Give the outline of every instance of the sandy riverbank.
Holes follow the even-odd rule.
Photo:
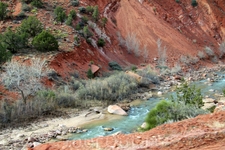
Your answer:
[[[85,110],[81,112],[79,112],[79,114],[70,112],[72,113],[66,118],[64,117],[59,117],[51,119],[51,118],[40,120],[35,122],[28,126],[15,128],[14,129],[8,128],[0,131],[0,149],[11,148],[19,147],[15,149],[22,149],[21,148],[22,144],[26,143],[26,139],[27,139],[34,136],[40,136],[46,134],[50,133],[49,132],[58,130],[63,127],[64,128],[79,127],[83,124],[85,124],[92,121],[101,120],[106,118],[106,114],[104,112],[103,108],[99,108],[102,110],[99,114],[94,111]]]

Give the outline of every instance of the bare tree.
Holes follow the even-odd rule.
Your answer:
[[[143,57],[145,60],[146,63],[149,56],[149,52],[147,48],[147,45],[144,45],[143,52]]]
[[[166,53],[167,49],[165,45],[162,49],[162,43],[160,39],[158,39],[157,42],[158,57],[159,57],[158,61],[158,65],[160,66],[164,66],[165,68],[166,64],[167,54]]]
[[[219,48],[220,54],[220,58],[222,58],[224,56],[225,52],[225,41],[221,43]]]
[[[130,53],[134,52],[134,53],[138,58],[140,55],[140,48],[139,50],[140,46],[139,41],[136,37],[136,35],[132,33],[133,34],[129,33],[126,38],[125,40],[125,44],[127,48],[129,54]]]
[[[124,46],[125,42],[125,41],[121,35],[120,32],[117,32],[117,35],[119,43],[120,46]]]
[[[45,60],[37,59],[33,59],[35,60],[32,60],[30,65],[25,65],[15,61],[11,61],[10,64],[9,62],[5,68],[5,72],[2,75],[2,81],[5,86],[9,89],[14,90],[16,90],[20,92],[24,102],[26,104],[27,95],[28,96],[33,94],[42,88],[42,86],[40,80],[41,77],[43,73],[42,69],[45,63]]]

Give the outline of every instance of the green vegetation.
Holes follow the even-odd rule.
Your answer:
[[[94,10],[93,6],[87,6],[86,8],[86,12],[87,14],[91,14],[95,11]]]
[[[106,17],[103,17],[101,21],[102,26],[105,27],[105,25],[106,25],[108,20],[107,19]]]
[[[171,98],[172,99],[167,101],[163,100],[158,103],[156,107],[151,110],[148,114],[145,121],[147,123],[147,127],[143,129],[142,127],[140,130],[148,130],[165,123],[171,121],[178,121],[189,118],[194,117],[195,117],[200,114],[204,114],[209,112],[202,109],[201,108],[203,105],[202,97],[199,89],[197,89],[193,86],[188,86],[187,83],[183,83],[181,87],[176,89],[176,95]]]
[[[7,50],[0,42],[0,65],[5,62],[11,58],[11,53],[8,51]]]
[[[8,5],[6,3],[0,2],[0,20],[4,20],[7,16],[7,11],[8,13],[7,9]]]
[[[25,12],[29,12],[31,10],[30,5],[29,7],[26,3],[22,3],[22,11]]]
[[[43,4],[42,0],[32,0],[31,5],[38,8],[42,8],[43,6]]]
[[[43,26],[41,22],[34,16],[29,16],[27,19],[23,20],[21,25],[18,29],[18,31],[20,34],[24,34],[24,33],[29,37],[34,37],[41,32],[42,32],[43,28]]]
[[[104,47],[105,43],[104,39],[100,38],[99,38],[97,42],[97,45],[100,47]]]
[[[198,108],[202,108],[200,107],[204,106],[204,102],[201,100],[203,99],[200,89],[196,89],[196,87],[194,86],[190,86],[186,83],[184,83],[180,86],[182,87],[177,87],[176,92],[176,96],[173,96],[172,99],[173,102],[184,102],[185,105],[193,105],[197,107]]]
[[[58,44],[57,40],[56,39],[52,34],[47,31],[43,30],[42,32],[35,37],[34,38],[32,42],[32,45],[39,51],[44,51],[42,52],[51,51],[58,50],[59,45]]]
[[[16,53],[21,49],[27,46],[27,41],[26,34],[22,33],[20,34],[16,32],[13,32],[9,27],[6,31],[6,32],[3,33],[0,38],[0,41],[4,47],[12,53]]]
[[[71,2],[72,6],[76,7],[79,6],[79,0],[71,0]]]
[[[119,64],[117,62],[113,61],[114,62],[109,62],[109,64],[108,64],[111,70],[115,70],[122,71],[123,70]]]
[[[54,10],[54,14],[57,22],[64,22],[66,19],[66,14],[62,7],[61,6],[57,6]]]
[[[144,131],[149,130],[157,126],[165,123],[168,122],[180,121],[181,120],[190,118],[195,117],[201,114],[205,114],[209,112],[191,105],[186,105],[182,102],[178,102],[174,103],[175,102],[162,100],[157,104],[157,106],[150,111],[147,116],[145,120],[145,121],[147,124],[146,128],[141,128],[140,130]]]
[[[98,6],[95,6],[94,9],[92,16],[95,21],[97,22],[99,18],[99,13]]]
[[[85,39],[91,38],[90,37],[94,34],[89,30],[88,26],[85,26],[83,29],[83,35]]]
[[[69,16],[70,14],[72,18],[75,19],[76,19],[77,15],[75,10],[71,10],[69,14]]]
[[[72,26],[72,23],[73,19],[71,15],[68,15],[68,17],[66,21],[66,25],[71,26]]]
[[[194,7],[198,6],[198,2],[195,0],[191,0],[191,5]]]
[[[88,69],[87,73],[87,77],[90,79],[94,78],[94,74],[93,74],[91,69]]]

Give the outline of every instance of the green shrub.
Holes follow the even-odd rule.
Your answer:
[[[88,17],[84,16],[81,18],[81,22],[84,24],[87,24],[88,20]]]
[[[121,100],[127,97],[131,94],[135,92],[137,90],[137,86],[136,79],[135,79],[126,74],[122,72],[110,76],[110,77],[102,79],[90,80],[85,81],[80,88],[76,91],[77,95],[77,99],[81,99],[98,100],[105,100],[114,101]]]
[[[91,69],[88,69],[87,73],[87,77],[90,79],[94,78],[94,74],[92,73]]]
[[[7,50],[0,42],[0,65],[5,62],[11,58],[11,53],[8,51]]]
[[[42,8],[43,7],[43,3],[42,0],[33,0],[31,3],[31,5],[38,8]]]
[[[224,97],[225,95],[225,89],[222,90]]]
[[[72,26],[73,19],[71,15],[69,15],[66,21],[66,25],[71,26]]]
[[[34,37],[33,42],[32,40],[32,45],[39,51],[51,51],[58,50],[59,45],[58,44],[57,40],[56,39],[52,34],[47,31],[43,30],[41,33]]]
[[[79,6],[79,0],[71,0],[71,2],[72,6],[76,7]]]
[[[92,16],[95,21],[97,22],[99,18],[99,13],[98,6],[95,6],[93,12]]]
[[[116,62],[112,61],[114,62],[109,62],[108,64],[111,70],[115,70],[122,71],[123,70],[120,65]]]
[[[198,6],[198,2],[195,0],[191,0],[191,5],[194,7]]]
[[[92,14],[94,10],[93,6],[87,6],[86,9],[86,13],[88,14]]]
[[[8,13],[7,9],[8,5],[6,3],[0,2],[0,20],[4,20],[7,16],[7,11]]]
[[[81,24],[78,24],[75,26],[75,30],[79,31],[80,30],[82,29],[80,25]]]
[[[75,19],[76,19],[77,15],[75,10],[71,10],[69,14],[69,16],[70,14],[72,18]]]
[[[100,38],[99,38],[97,42],[97,45],[100,47],[104,47],[105,43],[104,39]]]
[[[9,28],[8,28],[5,33],[2,34],[0,40],[0,41],[4,47],[12,53],[16,53],[21,49],[27,46],[27,41],[26,34],[22,33],[21,34],[16,32],[14,32]]]
[[[23,3],[22,6],[22,11],[28,12],[32,9],[25,3]]]
[[[26,33],[28,37],[33,37],[42,32],[43,28],[43,26],[41,22],[34,16],[29,16],[27,19],[23,20],[21,25],[18,29],[18,32],[21,34],[25,33],[25,35]]]
[[[85,39],[91,38],[90,37],[94,34],[89,30],[88,26],[85,26],[83,29],[83,35]]]
[[[102,26],[105,27],[105,26],[107,22],[108,21],[106,17],[103,17],[101,21]]]
[[[140,129],[145,131],[153,128],[157,126],[165,123],[172,120],[173,121],[179,121],[181,120],[195,117],[201,114],[205,114],[210,112],[199,108],[192,105],[187,105],[183,102],[175,102],[162,100],[148,113],[146,118],[145,121],[147,124],[146,128],[142,128]]]
[[[176,96],[172,96],[172,101],[177,102],[184,102],[184,104],[189,105],[193,105],[198,108],[202,108],[200,107],[204,106],[204,102],[202,101],[203,97],[202,98],[201,90],[199,89],[195,89],[197,88],[193,85],[194,86],[190,86],[186,83],[183,83],[181,86],[176,89]]]
[[[66,14],[62,7],[61,6],[57,6],[54,10],[54,14],[56,19],[56,21],[60,22],[64,22],[66,19]]]
[[[79,7],[78,9],[80,13],[86,13],[86,8],[82,7]]]

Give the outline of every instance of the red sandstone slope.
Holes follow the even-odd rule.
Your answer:
[[[88,140],[79,140],[75,141],[59,142],[41,145],[36,147],[30,150],[82,150],[107,149],[105,150],[114,149],[124,149],[135,150],[140,149],[163,150],[191,150],[189,149],[196,150],[204,150],[208,149],[213,150],[220,150],[225,149],[225,117],[225,112],[216,113],[207,115],[202,115],[192,119],[190,119],[175,123],[162,125],[151,130],[143,133],[135,133],[126,135],[122,134],[118,135],[96,138]]]

